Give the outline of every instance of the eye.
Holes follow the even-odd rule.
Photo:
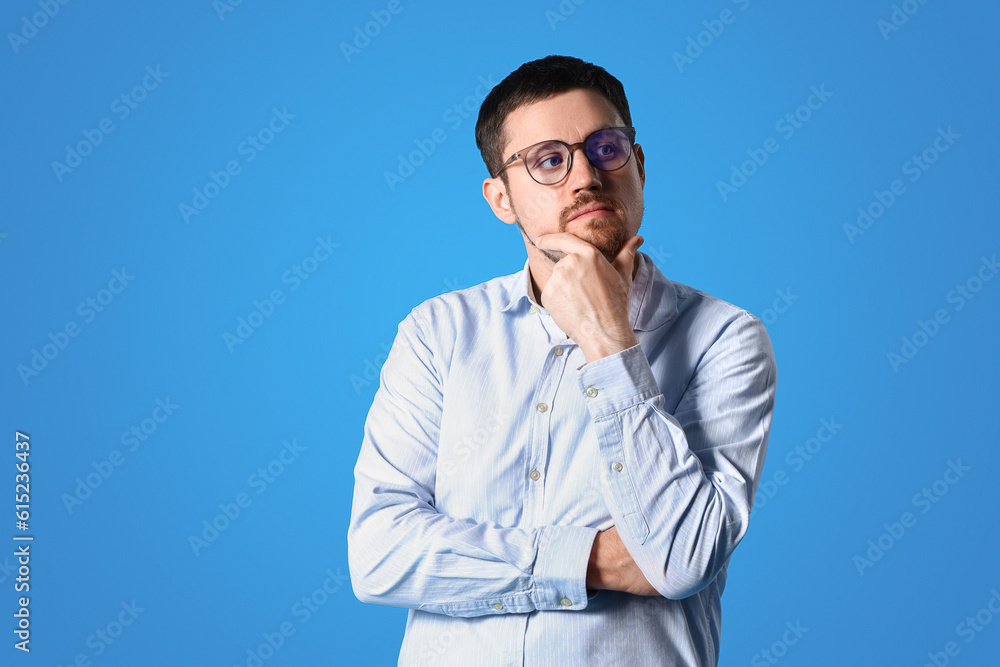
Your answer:
[[[546,142],[535,147],[529,152],[526,158],[526,163],[529,167],[529,171],[552,173],[565,169],[565,162],[567,158],[565,147],[557,142]]]
[[[540,157],[535,164],[535,168],[545,170],[554,170],[564,163],[564,158],[562,154],[558,153],[550,153]]]
[[[613,143],[603,143],[591,148],[589,155],[592,162],[597,166],[602,168],[611,167],[621,161],[623,154],[620,147]]]
[[[605,143],[597,146],[594,150],[595,156],[602,158],[612,158],[617,154],[618,150],[617,145],[610,143]]]

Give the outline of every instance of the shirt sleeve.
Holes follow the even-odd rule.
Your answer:
[[[771,342],[761,321],[746,312],[728,325],[703,355],[673,415],[664,411],[664,397],[640,345],[584,365],[577,377],[596,431],[603,471],[609,481],[605,498],[624,545],[648,580],[666,598],[681,599],[699,592],[715,579],[746,532],[754,496],[764,462],[776,393],[776,368]]]
[[[357,465],[351,519],[348,531],[349,570],[355,595],[364,602],[397,606],[456,616],[530,612],[536,610],[577,610],[585,608],[588,600],[585,584],[587,563],[597,529],[574,526],[543,526],[530,530],[448,516],[436,510],[434,494],[439,433],[444,402],[443,355],[431,349],[417,313],[413,312],[402,322],[381,372],[380,383],[366,421],[363,441]]]

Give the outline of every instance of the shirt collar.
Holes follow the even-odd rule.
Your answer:
[[[634,279],[629,302],[629,318],[635,331],[646,331],[653,330],[671,320],[677,314],[677,300],[676,291],[671,281],[665,277],[649,256],[639,251],[637,255],[639,259],[639,266]],[[499,311],[527,311],[535,303],[531,296],[529,266],[527,259],[522,270],[512,275],[508,290],[499,303]]]

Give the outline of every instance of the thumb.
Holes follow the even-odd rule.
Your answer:
[[[631,284],[632,274],[634,263],[634,259],[639,247],[645,242],[642,236],[635,236],[627,241],[616,257],[613,265],[626,282],[627,284]]]

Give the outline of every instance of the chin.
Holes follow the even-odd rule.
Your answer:
[[[586,233],[573,233],[578,237],[594,246],[603,253],[609,262],[613,262],[630,237],[623,233],[619,227],[609,225],[603,229],[595,230],[590,230]]]

